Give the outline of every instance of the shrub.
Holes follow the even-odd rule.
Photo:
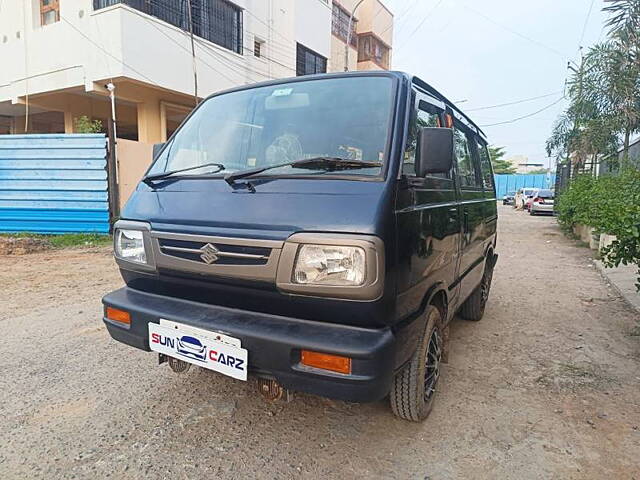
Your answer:
[[[102,122],[97,119],[92,120],[85,115],[75,118],[74,123],[76,133],[98,133],[102,132],[103,128]]]
[[[636,286],[640,292],[640,170],[629,169],[616,176],[608,175],[595,178],[588,176],[581,176],[572,182],[570,186],[558,199],[558,220],[564,226],[569,228],[578,223],[593,227],[597,233],[604,233],[616,236],[616,240],[602,251],[603,263],[608,267],[631,264],[637,265],[639,276]]]

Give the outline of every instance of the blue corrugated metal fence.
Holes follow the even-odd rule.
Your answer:
[[[33,135],[0,135],[0,232],[64,233],[71,232],[96,232],[107,233],[109,229],[109,220],[106,166],[106,137],[101,134],[37,134]]]
[[[549,174],[499,174],[495,175],[495,181],[497,198],[501,199],[507,192],[516,191],[520,188],[528,187],[549,189],[555,185],[556,173],[551,173]]]

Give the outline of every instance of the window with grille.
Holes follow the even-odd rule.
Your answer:
[[[263,47],[263,42],[259,40],[254,40],[254,56],[259,58],[262,57],[263,53],[262,51]]]
[[[334,2],[333,4],[332,17],[332,33],[346,43],[349,29],[350,14],[338,4]],[[353,18],[351,26],[350,44],[357,49],[358,36],[357,38],[356,28],[357,20]]]
[[[59,0],[40,0],[40,9],[41,25],[48,25],[60,21]]]
[[[243,22],[242,9],[234,4],[226,0],[191,0],[191,16],[194,35],[196,35],[242,55],[243,45]],[[188,4],[188,0],[93,0],[94,11],[117,4],[124,4],[165,21],[186,31],[190,31]]]
[[[299,76],[321,73],[326,73],[327,67],[327,59],[314,51],[298,43],[297,48],[296,75]]]
[[[372,61],[382,68],[387,69],[389,68],[389,47],[383,43],[380,39],[371,34],[364,34],[359,36],[358,45],[358,62],[367,61]]]

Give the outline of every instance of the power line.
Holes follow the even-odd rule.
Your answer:
[[[419,0],[413,0],[413,2],[408,4],[407,8],[395,18],[392,18],[390,25],[380,33],[380,36],[385,33],[394,26],[395,22],[397,26],[399,29],[400,21],[411,9],[417,2]]]
[[[405,40],[398,48],[400,48],[408,43],[408,42],[413,36],[423,25],[432,15],[438,8],[443,2],[445,0],[439,0],[435,6],[429,11],[426,14],[422,20]]]
[[[463,2],[466,8],[493,24],[529,42],[547,50],[553,53],[563,59],[567,60],[567,55],[566,55],[554,48],[539,41],[525,35],[495,20],[489,16],[474,8],[470,6],[467,2]]]
[[[161,88],[163,88],[159,85],[150,78],[141,72],[127,64],[121,59],[117,57],[100,45],[65,18],[64,16],[60,15],[60,18],[69,25],[77,32],[95,46],[107,55],[147,80],[151,83]]]
[[[582,45],[588,24],[593,8],[595,1],[596,0],[592,0],[584,23],[579,43],[579,47],[583,46]]]
[[[544,98],[546,98],[560,94],[563,91],[559,91],[539,96],[532,97],[516,101],[499,104],[482,107],[480,107],[469,109],[464,110],[468,112],[484,110],[514,105]]]
[[[560,102],[565,99],[564,95],[552,103],[532,113],[506,121],[490,124],[480,125],[480,127],[488,127],[502,125],[515,123],[515,122],[532,117],[552,107]]]

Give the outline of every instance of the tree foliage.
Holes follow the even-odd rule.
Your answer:
[[[608,38],[603,42],[589,49],[582,58],[579,65],[568,65],[572,72],[567,82],[566,97],[570,101],[566,111],[557,119],[547,143],[547,152],[562,162],[571,161],[577,171],[589,160],[593,161],[600,156],[612,156],[622,143],[623,149],[623,158],[627,160],[631,135],[640,130],[640,0],[604,0],[608,4],[604,9],[610,16],[606,24],[609,28]]]
[[[93,120],[84,115],[74,119],[74,125],[76,133],[99,133],[103,131],[103,126],[101,121],[97,119]]]
[[[516,172],[516,168],[508,161],[503,158],[506,154],[504,147],[496,146],[490,146],[488,147],[493,169],[494,174],[512,174]]]

